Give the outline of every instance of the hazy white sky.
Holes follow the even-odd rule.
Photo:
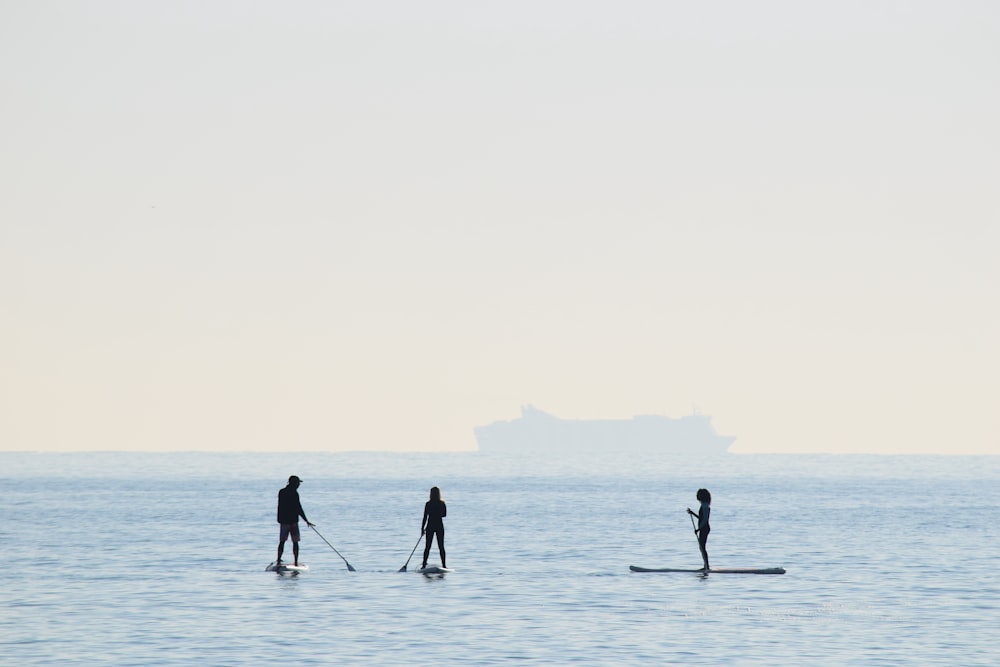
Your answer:
[[[525,402],[567,418],[626,418],[636,414],[712,414],[718,432],[736,436],[735,452],[1000,453],[1000,5],[993,2],[511,2],[0,1],[0,449],[437,450],[475,448],[473,426],[515,417]]]

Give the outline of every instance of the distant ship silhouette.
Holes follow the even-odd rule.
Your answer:
[[[479,452],[553,452],[558,453],[615,451],[626,453],[686,452],[704,454],[727,452],[735,437],[717,435],[711,423],[711,417],[698,413],[678,418],[653,415],[642,415],[620,420],[568,420],[559,418],[531,406],[521,406],[521,418],[474,427]]]

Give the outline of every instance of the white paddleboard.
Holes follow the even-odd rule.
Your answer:
[[[785,569],[778,567],[776,568],[712,568],[708,570],[708,574],[785,574]],[[630,565],[631,572],[650,573],[705,573],[704,569],[649,568]]]
[[[308,565],[304,563],[300,563],[297,565],[285,563],[277,564],[273,562],[264,569],[267,571],[271,571],[281,573],[294,573],[307,572],[309,569]]]
[[[429,566],[425,568],[419,568],[413,571],[422,574],[442,574],[454,572],[454,570],[449,568],[445,568],[437,566]]]

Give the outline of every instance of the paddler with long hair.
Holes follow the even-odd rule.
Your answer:
[[[446,569],[446,557],[444,543],[444,530],[443,519],[447,514],[446,504],[441,499],[440,489],[435,486],[430,489],[430,498],[425,504],[420,533],[426,536],[426,540],[421,569],[426,568],[433,538],[436,536],[441,562],[441,567]]]
[[[698,526],[695,530],[698,540],[699,547],[703,558],[705,572],[709,572],[709,559],[707,551],[707,541],[711,529],[709,521],[711,507],[711,494],[706,488],[700,488],[696,494],[696,499],[700,501],[700,508],[697,513],[687,507],[687,512],[691,515],[698,518]]]

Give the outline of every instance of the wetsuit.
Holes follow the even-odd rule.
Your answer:
[[[422,567],[426,567],[427,560],[431,549],[432,540],[436,535],[442,567],[446,567],[446,558],[444,544],[444,528],[443,519],[447,514],[446,503],[440,500],[434,501],[429,500],[425,504],[423,520],[423,525],[426,538]]]

